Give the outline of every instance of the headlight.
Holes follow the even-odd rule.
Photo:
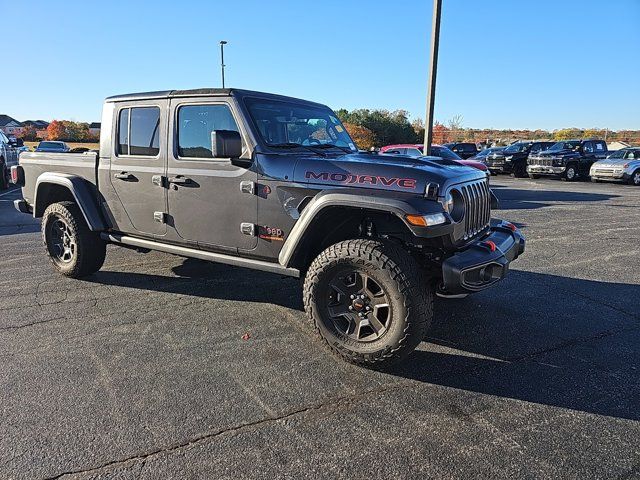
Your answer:
[[[431,226],[443,224],[447,222],[446,216],[442,213],[434,213],[436,214],[418,215],[407,215],[406,218],[408,222],[412,225],[417,226]]]
[[[465,207],[464,204],[464,200],[461,194],[456,188],[448,191],[445,195],[441,202],[445,211],[449,214],[453,221],[457,223],[457,222],[461,221],[464,216]]]

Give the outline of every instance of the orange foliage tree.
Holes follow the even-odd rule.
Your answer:
[[[375,136],[373,132],[367,128],[363,126],[349,123],[344,123],[344,126],[351,137],[359,148],[364,150],[368,150],[375,146]]]
[[[54,120],[48,125],[46,132],[48,134],[46,135],[48,140],[53,140],[66,139],[66,128],[63,122],[64,121]]]

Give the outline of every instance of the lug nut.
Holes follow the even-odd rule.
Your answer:
[[[371,309],[368,305],[366,308],[367,312],[368,311]]]
[[[357,314],[360,316],[358,317],[362,317],[365,315],[362,313]]]
[[[365,295],[361,294],[363,295],[360,295],[360,299],[365,299]]]
[[[351,312],[353,310],[353,306],[350,305],[348,308]]]
[[[352,294],[350,297],[351,299],[355,299],[355,295]]]

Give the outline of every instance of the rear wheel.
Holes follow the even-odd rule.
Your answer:
[[[55,269],[63,275],[75,278],[86,276],[99,270],[104,263],[106,252],[106,244],[97,233],[90,231],[78,206],[73,202],[66,201],[52,204],[45,210],[42,221],[42,230],[43,240],[49,256]]]
[[[305,309],[319,335],[333,352],[352,363],[370,366],[378,366],[401,360],[419,344],[432,320],[433,312],[433,294],[415,260],[403,249],[393,244],[365,239],[356,239],[340,242],[324,250],[312,263],[305,278],[304,287],[304,299]]]
[[[635,170],[629,179],[629,184],[632,185],[636,186],[640,186],[640,169]]]

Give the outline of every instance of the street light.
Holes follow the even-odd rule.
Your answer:
[[[432,28],[430,68],[428,80],[427,100],[425,124],[424,151],[424,155],[430,155],[431,151],[431,145],[433,141],[433,120],[435,96],[438,55],[440,29],[441,7],[442,0],[433,0],[433,11]]]
[[[222,84],[222,88],[225,88],[225,76],[224,69],[225,71],[224,56],[224,47],[227,43],[228,42],[223,40],[218,43],[220,43],[221,55],[221,70]]]

